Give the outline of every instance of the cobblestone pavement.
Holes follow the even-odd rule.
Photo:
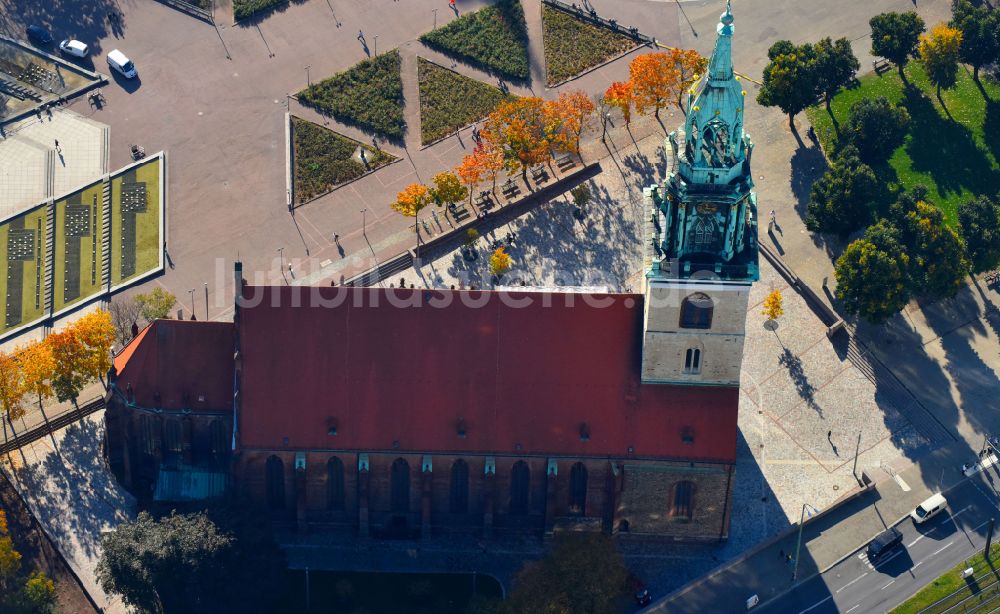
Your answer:
[[[0,465],[27,501],[33,513],[67,561],[89,594],[105,612],[125,613],[125,608],[117,598],[111,599],[101,591],[96,581],[95,570],[100,554],[99,542],[102,532],[135,515],[135,500],[120,487],[105,463],[101,449],[104,436],[104,413],[103,409],[77,423],[56,432],[53,437],[39,440],[0,460]]]

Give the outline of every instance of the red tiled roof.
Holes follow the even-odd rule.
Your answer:
[[[143,329],[114,359],[117,374],[116,385],[123,394],[131,386],[135,401],[139,406],[169,409],[231,409],[233,390],[234,362],[233,354],[234,330],[233,323],[166,320],[156,320]],[[158,392],[161,398],[157,401],[155,396]],[[184,394],[190,398],[185,404]]]
[[[738,388],[639,385],[643,307],[642,295],[589,295],[548,293],[342,288],[245,287],[239,327],[242,359],[241,447],[280,449],[393,449],[436,452],[463,451],[565,455],[626,456],[631,446],[636,457],[736,460]],[[681,431],[693,429],[694,444],[682,444]],[[581,441],[580,424],[589,426],[589,441]],[[464,419],[466,437],[457,436],[458,419]],[[337,435],[328,435],[329,420],[336,420]],[[512,303],[532,298],[530,306],[516,307]],[[301,306],[293,308],[293,293],[299,293]],[[316,306],[317,298],[332,304],[337,306]]]

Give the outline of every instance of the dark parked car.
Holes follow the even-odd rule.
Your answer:
[[[903,537],[902,533],[895,528],[889,528],[874,538],[869,544],[866,551],[868,556],[872,561],[876,561],[902,543]]]
[[[50,44],[54,40],[51,34],[43,27],[35,25],[29,25],[25,30],[30,41],[39,45],[45,45]]]

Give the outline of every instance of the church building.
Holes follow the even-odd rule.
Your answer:
[[[692,89],[684,128],[668,136],[672,158],[665,183],[645,189],[646,276],[642,293],[547,292],[247,285],[238,262],[235,267],[236,306],[233,322],[155,320],[116,355],[110,379],[106,455],[118,479],[139,497],[183,501],[239,491],[270,509],[274,520],[310,532],[342,532],[366,539],[435,538],[463,532],[487,538],[509,535],[547,536],[560,531],[603,531],[623,540],[719,541],[728,537],[735,472],[740,372],[749,287],[757,278],[756,207],[750,171],[751,140],[743,132],[743,93],[731,65],[732,13],[726,8],[708,71]]]

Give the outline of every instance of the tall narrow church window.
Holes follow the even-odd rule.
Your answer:
[[[570,490],[569,513],[573,515],[581,516],[585,515],[586,507],[587,483],[587,470],[583,463],[578,462],[573,465],[570,474]]]
[[[344,466],[341,460],[337,457],[332,457],[328,460],[327,467],[327,501],[328,509],[333,510],[343,510],[345,501],[344,476]]]
[[[698,374],[701,370],[701,350],[697,348],[690,348],[686,350],[684,372],[687,374]]]
[[[453,464],[451,470],[450,495],[450,513],[463,514],[468,512],[469,469],[465,461],[458,459]]]
[[[409,511],[410,505],[410,469],[408,464],[403,458],[397,458],[393,463],[391,469],[391,510],[395,513],[405,513]]]
[[[221,463],[224,458],[229,447],[225,426],[222,420],[218,419],[213,419],[209,425],[210,447],[212,458],[216,463]]]
[[[523,515],[528,513],[530,481],[530,471],[528,465],[523,461],[517,461],[513,466],[511,471],[510,494],[510,513],[513,514]]]
[[[675,483],[672,493],[670,515],[672,518],[676,518],[689,520],[693,519],[695,484],[686,480]]]
[[[681,314],[680,327],[684,328],[707,329],[711,328],[714,306],[711,298],[703,293],[695,293],[685,298],[682,303],[681,308]]]
[[[182,429],[180,421],[176,419],[167,419],[165,426],[165,457],[168,462],[174,462],[178,461],[182,450]]]
[[[285,508],[285,495],[284,466],[282,460],[273,454],[266,460],[266,495],[269,508],[273,510],[279,510]]]
[[[153,434],[153,420],[148,416],[143,414],[139,416],[139,433],[141,449],[143,453],[151,455],[154,453]]]

